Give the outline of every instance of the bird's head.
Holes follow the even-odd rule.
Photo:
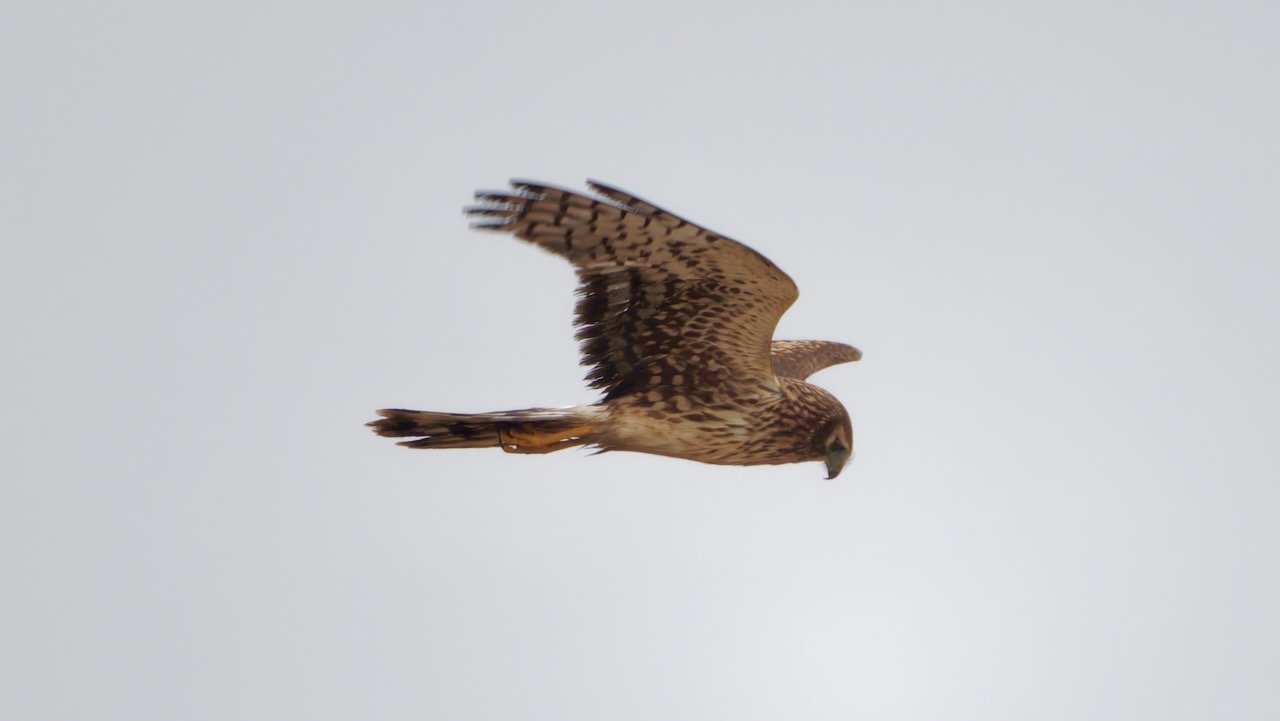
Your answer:
[[[814,439],[819,457],[825,461],[829,480],[837,477],[853,454],[853,445],[851,421],[844,408],[840,406],[838,415],[832,417],[820,427]]]

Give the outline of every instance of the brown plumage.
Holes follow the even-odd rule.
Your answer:
[[[799,295],[794,282],[770,261],[749,248],[622,191],[589,180],[599,199],[539,183],[513,181],[511,192],[477,192],[478,205],[467,208],[476,229],[506,232],[569,260],[580,278],[575,324],[589,383],[604,392],[601,400],[593,405],[477,414],[459,414],[391,409],[378,411],[383,418],[369,424],[382,436],[412,438],[400,444],[414,448],[500,447],[513,453],[545,453],[577,445],[651,453],[717,464],[754,465],[823,460],[833,479],[852,455],[852,434],[848,412],[831,394],[803,380],[818,370],[862,357],[857,348],[829,341],[771,341],[776,322]]]

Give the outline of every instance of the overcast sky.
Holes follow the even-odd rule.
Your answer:
[[[144,719],[899,720],[1268,719],[1280,718],[1279,337],[1280,5],[1264,2],[788,2],[755,9],[739,3],[75,2],[16,2],[0,25],[0,325],[0,575],[0,717],[24,721]],[[589,176],[622,187],[760,250],[802,289],[778,336],[842,340],[863,348],[865,360],[814,376],[852,411],[858,456],[835,482],[817,464],[736,469],[626,453],[519,456],[493,451],[406,451],[362,427],[383,406],[468,412],[589,402],[571,331],[574,277],[567,263],[505,236],[467,232],[461,211],[474,189],[500,187],[513,175],[577,187]]]

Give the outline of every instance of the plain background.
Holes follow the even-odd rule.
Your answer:
[[[735,3],[67,2],[9,3],[0,33],[3,341],[0,512],[0,716],[6,719],[735,719],[1272,719],[1280,717],[1277,260],[1280,235],[1280,7],[1273,2],[790,2],[761,7]],[[361,427],[380,406],[475,411],[588,402],[570,329],[574,278],[566,263],[506,237],[469,233],[459,211],[475,188],[501,187],[512,175],[579,187],[586,176],[611,182],[757,248],[791,274],[803,290],[778,336],[845,340],[865,349],[865,361],[815,376],[852,410],[858,456],[836,483],[817,464],[740,470],[630,454],[407,452]]]

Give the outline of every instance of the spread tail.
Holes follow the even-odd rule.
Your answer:
[[[479,414],[462,414],[392,409],[377,411],[382,418],[367,424],[383,437],[412,438],[398,444],[412,448],[474,448],[499,447],[510,453],[545,453],[594,442],[593,417],[588,407],[577,406],[557,409],[531,409]]]

